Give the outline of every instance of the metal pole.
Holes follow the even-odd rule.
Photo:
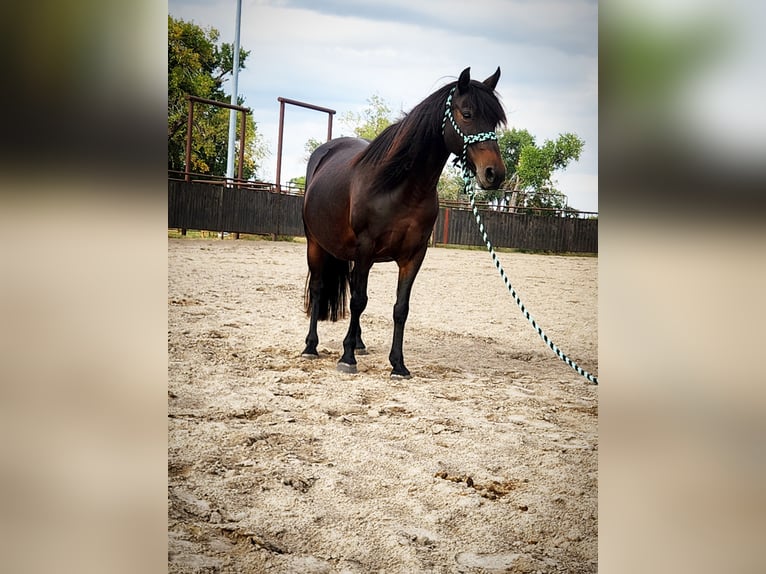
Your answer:
[[[284,118],[285,103],[281,98],[277,98],[280,102],[279,128],[278,135],[277,163],[276,172],[276,181],[277,189],[281,194],[281,170],[282,150],[283,140]]]
[[[239,156],[238,175],[238,179],[241,181],[243,178],[244,159],[246,128],[246,113],[243,111],[241,111],[241,119],[240,142]]]
[[[233,57],[232,85],[231,104],[236,106],[238,102],[238,83],[239,63],[240,41],[240,32],[241,12],[242,0],[237,0],[234,52]],[[228,184],[233,179],[234,169],[234,153],[236,129],[236,110],[230,110],[228,139],[226,179]],[[244,142],[240,142],[241,147]]]

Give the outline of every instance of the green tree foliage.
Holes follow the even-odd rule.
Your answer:
[[[383,98],[376,93],[367,100],[368,106],[360,113],[347,112],[341,120],[347,127],[351,128],[356,136],[370,140],[374,139],[378,135],[387,127],[393,123],[391,115],[391,109]]]
[[[233,46],[225,43],[219,45],[219,32],[213,28],[203,28],[193,23],[174,18],[168,15],[168,170],[184,171],[188,107],[187,94],[228,103],[231,97],[223,90],[223,82],[233,69]],[[228,140],[229,110],[195,102],[192,147],[192,160],[191,171],[221,176],[225,176]],[[254,176],[259,168],[259,164],[266,156],[265,147],[260,143],[256,123],[250,113],[246,117],[246,142],[242,177],[249,179]],[[243,69],[249,52],[240,49],[240,68]],[[237,139],[240,132],[241,114],[237,113]],[[239,98],[238,104],[243,106],[243,99]],[[238,160],[238,152],[235,157],[235,165]]]
[[[498,135],[498,143],[507,171],[507,175],[509,179],[516,173],[517,168],[522,149],[529,146],[535,146],[535,138],[525,129],[520,129],[514,128],[509,130],[502,130]]]
[[[542,147],[537,146],[535,138],[528,130],[515,128],[508,130],[503,130],[498,133],[498,145],[507,170],[507,179],[500,189],[477,192],[477,199],[487,201],[509,199],[515,192],[516,206],[529,213],[553,215],[564,210],[569,210],[565,195],[554,188],[552,178],[554,171],[566,168],[571,162],[578,159],[585,143],[572,133],[561,134],[556,141],[547,140]],[[448,163],[440,178],[438,186],[439,197],[443,199],[467,199],[464,190],[461,170]]]
[[[391,110],[387,103],[381,96],[374,94],[367,101],[367,106],[360,114],[348,111],[340,118],[342,123],[353,132],[355,136],[366,139],[371,141],[393,122],[391,115]],[[325,142],[311,137],[304,145],[305,154],[304,158],[306,162],[314,151]]]
[[[304,176],[299,176],[291,179],[290,179],[288,183],[293,186],[297,187],[305,191],[306,185],[306,177]]]
[[[512,129],[503,131],[499,134],[498,142],[507,170],[507,180],[500,190],[489,193],[487,199],[499,198],[512,192],[521,192],[522,200],[515,205],[535,214],[555,215],[557,211],[569,209],[565,195],[555,188],[552,177],[555,171],[564,169],[573,161],[579,160],[585,142],[573,133],[560,134],[556,140],[546,140],[541,147],[537,145],[534,137],[526,130]]]
[[[305,143],[304,148],[306,154],[303,158],[307,163],[311,154],[321,145],[326,142],[313,138],[311,138]]]
[[[440,199],[449,200],[454,200],[465,199],[464,194],[464,184],[462,174],[462,170],[451,163],[449,161],[441,173],[437,186],[437,192]]]

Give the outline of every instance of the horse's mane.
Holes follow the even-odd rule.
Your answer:
[[[452,82],[437,90],[418,104],[399,121],[389,126],[370,143],[357,157],[354,162],[358,166],[376,167],[381,189],[391,189],[401,183],[409,174],[414,165],[432,150],[433,145],[443,145],[441,132],[447,96],[457,82]],[[476,115],[486,118],[493,126],[506,123],[506,117],[502,106],[492,90],[482,83],[472,79],[470,85],[469,96]]]

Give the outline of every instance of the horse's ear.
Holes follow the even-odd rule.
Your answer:
[[[491,76],[484,80],[483,84],[484,83],[489,89],[494,91],[497,85],[500,75],[501,71],[499,65],[496,72]]]
[[[457,86],[458,88],[458,93],[464,93],[468,89],[470,82],[470,67],[463,70],[459,77]]]

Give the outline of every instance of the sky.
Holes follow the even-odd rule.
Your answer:
[[[539,144],[570,131],[586,142],[580,159],[552,176],[557,188],[567,195],[570,207],[584,211],[598,211],[598,3],[594,0],[242,0],[240,45],[251,53],[239,75],[239,95],[244,98],[244,105],[252,109],[259,133],[270,152],[258,176],[273,182],[276,172],[280,96],[336,110],[332,136],[353,135],[353,127],[341,122],[346,113],[360,113],[373,95],[381,96],[397,118],[445,84],[456,79],[464,68],[470,67],[473,79],[484,80],[500,66],[501,74],[497,89],[508,118],[508,128],[527,129]],[[306,143],[310,138],[325,140],[328,114],[286,105],[282,168],[282,182],[305,174]],[[237,0],[168,0],[169,15],[220,31],[220,41],[234,43]],[[231,81],[223,87],[230,93]]]

